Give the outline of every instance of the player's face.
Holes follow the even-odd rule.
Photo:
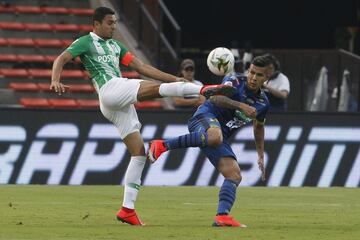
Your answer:
[[[105,16],[101,23],[102,24],[98,24],[98,30],[100,35],[99,36],[104,39],[108,39],[112,38],[114,32],[116,27],[116,19],[115,15],[114,15],[109,14]]]
[[[269,76],[268,69],[267,67],[258,67],[252,64],[251,64],[248,72],[247,79],[247,87],[251,90],[255,92],[258,91],[265,81],[267,81]]]

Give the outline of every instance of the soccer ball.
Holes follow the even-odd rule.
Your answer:
[[[214,74],[220,76],[224,76],[233,71],[234,67],[235,59],[232,53],[229,49],[223,47],[219,47],[214,49],[213,49],[209,54],[207,58],[207,65],[210,71]]]

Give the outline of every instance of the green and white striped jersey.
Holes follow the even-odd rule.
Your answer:
[[[115,77],[122,77],[119,62],[127,66],[131,61],[133,57],[128,50],[122,43],[118,41],[113,39],[105,40],[101,38],[91,31],[89,34],[81,37],[76,40],[66,49],[74,58],[80,56],[81,61],[84,65],[85,69],[90,73],[95,89],[96,87],[97,92],[106,82]]]

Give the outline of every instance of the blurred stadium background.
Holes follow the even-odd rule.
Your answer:
[[[283,72],[290,78],[291,90],[288,101],[289,107],[287,112],[269,114],[265,133],[267,181],[262,183],[256,163],[256,154],[251,127],[243,128],[232,138],[232,144],[238,156],[243,173],[242,186],[283,186],[300,187],[305,186],[330,187],[335,186],[356,188],[360,187],[360,37],[360,4],[358,0],[337,1],[260,1],[210,0],[193,1],[149,0],[88,1],[56,0],[11,0],[1,2],[0,11],[0,184],[98,185],[102,184],[121,185],[129,158],[116,130],[100,113],[97,98],[88,76],[78,59],[67,65],[62,75],[63,82],[71,86],[69,93],[59,96],[49,92],[51,69],[53,59],[76,38],[92,30],[91,16],[95,7],[102,6],[111,7],[117,11],[119,22],[115,37],[125,43],[131,51],[145,61],[176,75],[181,59],[193,58],[197,66],[196,78],[208,83],[217,83],[219,79],[211,75],[206,66],[206,57],[210,50],[219,46],[225,46],[239,53],[236,68],[242,69],[242,56],[250,44],[254,55],[270,52],[279,57]],[[198,149],[188,149],[183,151],[174,151],[167,155],[167,160],[145,168],[143,182],[144,186],[171,185],[219,186],[222,180]],[[171,102],[165,99],[138,103],[139,117],[143,124],[142,135],[146,141],[156,138],[177,136],[187,131],[186,122],[192,111],[171,109]],[[123,68],[123,77],[136,78],[142,77],[136,72]]]

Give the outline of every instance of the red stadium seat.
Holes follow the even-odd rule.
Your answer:
[[[42,55],[24,55],[20,54],[22,55],[17,55],[17,58],[19,62],[46,62],[46,60],[44,56]]]
[[[13,13],[15,12],[15,8],[12,6],[6,7],[2,5],[0,5],[0,13]]]
[[[92,16],[94,13],[94,9],[78,8],[70,8],[69,11],[71,14],[77,15],[81,15]]]
[[[26,30],[26,28],[24,24],[19,22],[0,22],[0,29],[9,30],[13,30],[22,31]]]
[[[50,24],[46,23],[25,23],[25,26],[28,31],[52,31],[52,28]]]
[[[84,77],[86,79],[90,79],[91,77],[90,73],[87,71],[83,71]]]
[[[36,78],[51,78],[51,70],[49,69],[28,69],[28,72],[31,77]]]
[[[21,98],[19,102],[21,102],[19,103],[25,107],[50,107],[50,105],[47,99],[43,98]]]
[[[29,74],[26,69],[11,69],[7,68],[9,69],[2,68],[1,70],[0,68],[0,74],[4,76],[5,77],[12,77],[27,78]]]
[[[9,83],[9,88],[10,88],[16,91],[37,91],[39,90],[38,86],[34,83],[24,83],[13,82]]]
[[[0,54],[0,62],[17,62],[18,60],[17,56],[14,54]]]
[[[63,46],[63,42],[61,40],[57,39],[34,39],[35,45],[38,47],[43,47],[58,48],[62,48]]]
[[[95,92],[95,90],[93,86],[89,84],[68,84],[70,92],[76,92],[91,93]]]
[[[16,13],[22,13],[39,14],[43,12],[41,10],[40,7],[36,6],[15,6],[14,8]]]
[[[46,55],[45,58],[46,63],[47,62],[52,62],[50,63],[54,62],[57,57],[57,55]]]
[[[135,71],[123,71],[125,72],[121,72],[122,76],[122,77],[127,78],[134,79],[138,79],[140,78],[140,74]]]
[[[0,46],[7,46],[8,44],[8,43],[7,39],[3,38],[0,38]]]
[[[54,90],[50,90],[50,83],[39,83],[37,84],[39,89],[40,90],[46,92],[51,92]]]
[[[74,41],[73,39],[63,39],[62,42],[63,46],[62,44],[63,47],[67,47],[71,45]]]
[[[84,78],[84,75],[83,71],[79,70],[63,70],[61,74],[61,77],[64,78]]]
[[[79,27],[77,25],[73,24],[53,24],[52,27],[53,30],[59,32],[77,32],[79,31]]]
[[[77,108],[79,107],[75,100],[73,99],[48,99],[49,102],[52,107],[59,108]]]
[[[61,7],[41,7],[42,12],[46,14],[62,14],[66,15],[69,14],[69,10],[67,8]]]
[[[163,109],[162,103],[159,101],[142,101],[144,102],[139,102],[135,103],[136,110],[137,109]]]
[[[18,47],[35,47],[35,43],[33,39],[29,38],[8,38],[7,40],[9,45],[11,46]]]
[[[78,99],[80,100],[76,100],[76,101],[79,106],[79,107],[84,108],[99,108],[100,105],[98,100],[92,99]]]
[[[93,26],[91,25],[80,25],[78,26],[80,31],[85,32],[91,32],[93,30]]]

